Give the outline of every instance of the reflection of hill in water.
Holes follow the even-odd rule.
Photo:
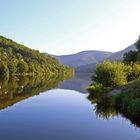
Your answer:
[[[85,75],[79,76],[79,75],[77,76],[64,82],[62,82],[66,79],[63,77],[53,77],[49,78],[41,77],[31,77],[27,76],[21,77],[16,77],[9,79],[4,78],[0,80],[0,109],[4,109],[15,104],[16,103],[26,99],[35,95],[39,95],[42,92],[58,87],[64,89],[70,89],[79,91],[83,93],[86,93],[85,89],[84,91],[85,86],[89,84],[89,76]],[[58,86],[61,81],[62,83],[59,85],[61,86]]]
[[[82,93],[87,93],[87,91],[85,89],[86,86],[90,84],[91,80],[91,73],[84,73],[78,74],[76,73],[75,77],[71,78],[71,79],[64,82],[60,84],[59,84],[58,88],[64,89],[68,89],[78,91]]]
[[[58,83],[64,80],[63,79],[59,77],[53,77],[49,79],[42,77],[44,78],[38,77],[21,77],[19,78],[14,78],[9,80],[5,79],[1,80],[0,83],[0,109],[3,109],[16,103],[23,100],[28,98],[32,96],[40,94],[40,93],[51,89],[57,87]]]

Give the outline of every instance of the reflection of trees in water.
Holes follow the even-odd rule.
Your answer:
[[[140,128],[140,118],[130,118],[130,116],[124,112],[121,112],[117,107],[116,109],[115,101],[113,96],[102,95],[96,94],[89,94],[88,98],[87,96],[88,100],[92,101],[90,102],[95,105],[95,112],[97,117],[100,117],[104,119],[109,119],[110,117],[114,117],[120,115],[125,118],[129,120],[131,120],[129,121],[137,127]]]
[[[108,119],[109,117],[113,117],[118,115],[119,114],[117,110],[115,108],[114,101],[112,97],[111,96],[99,95],[94,94],[90,94],[88,97],[88,100],[90,100],[92,104],[95,104],[95,112],[97,117],[101,117],[105,119]]]
[[[130,117],[127,113],[121,111],[119,112],[121,116],[129,120],[130,120],[131,124],[135,125],[136,127],[140,128],[140,118],[134,118]]]
[[[0,80],[0,109],[3,109],[16,103],[23,100],[28,98],[32,96],[40,94],[42,92],[55,88],[59,83],[65,79],[64,77],[56,77],[54,76],[50,78],[44,77],[29,77],[25,76],[23,77],[14,77],[10,79],[7,79],[6,77]]]

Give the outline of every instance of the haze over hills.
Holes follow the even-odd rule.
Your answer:
[[[132,45],[128,47],[123,50],[113,53],[112,54],[110,57],[104,59],[103,61],[105,60],[116,61],[114,60],[119,61],[123,60],[123,55],[127,52],[131,50],[133,51],[137,49],[134,47],[136,46]],[[85,72],[90,73],[94,71],[96,66],[96,63],[92,62],[94,63],[92,63],[85,65],[77,67],[75,70],[77,73],[81,72]],[[100,62],[102,62],[101,60]]]
[[[76,68],[80,66],[89,64],[94,63],[96,63],[102,61],[107,58],[113,55],[112,54],[111,52],[97,51],[82,51],[84,52],[80,52],[75,54],[67,55],[55,56],[59,61],[61,63],[67,66],[69,66],[73,68]]]
[[[87,93],[87,90],[84,88],[91,83],[91,74],[89,73],[75,73],[75,76],[72,78],[66,81],[59,84],[58,87],[58,88],[63,89],[68,89],[78,91],[81,93]]]
[[[98,51],[90,50],[92,51],[85,51],[74,54],[69,55],[53,56],[56,57],[59,61],[59,62],[63,64],[71,67],[75,69],[76,72],[93,72],[95,68],[96,64],[96,63],[101,62],[105,60],[116,61],[114,60],[121,61],[123,58],[124,53],[125,53],[131,50],[136,50],[135,46],[134,45],[130,45],[130,46],[126,48],[123,50],[113,53],[112,52]]]
[[[112,53],[114,54],[107,59],[111,61],[113,61],[118,60],[120,60],[118,61],[123,60],[123,55],[128,52],[132,50],[132,51],[136,50],[135,45],[130,45],[130,46],[126,48],[123,50],[119,51],[115,53]]]

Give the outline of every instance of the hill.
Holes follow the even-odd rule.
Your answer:
[[[77,91],[81,93],[87,93],[87,90],[84,88],[91,83],[91,76],[93,76],[89,73],[85,73],[79,74],[81,73],[75,73],[75,76],[74,77],[70,79],[65,81],[65,82],[60,83],[58,86],[58,88],[63,89],[68,89]]]
[[[98,63],[90,63],[92,64],[83,65],[76,68],[75,67],[75,72],[78,73],[93,73],[96,67],[96,64]]]
[[[58,56],[54,55],[50,55],[58,59],[60,63],[61,63],[66,66],[69,66],[75,69],[75,72],[80,73],[89,73],[93,72],[96,66],[96,64],[105,60],[116,61],[121,61],[123,58],[124,53],[129,52],[131,50],[136,50],[135,46],[133,45],[132,45],[128,47],[123,50],[113,53],[114,52],[97,51],[92,50],[90,51],[83,51],[75,54],[67,55],[62,55]],[[46,54],[48,53],[43,53]]]
[[[108,58],[107,59],[111,61],[115,61],[120,60],[118,61],[123,60],[123,55],[128,52],[132,50],[136,50],[135,45],[132,45],[128,47],[121,51],[114,53],[113,54],[113,55]]]
[[[43,54],[36,50],[31,49],[25,46],[15,42],[10,39],[0,36],[0,77],[5,76],[9,77],[9,75],[44,75],[48,76],[61,73],[61,74],[65,75],[67,73],[64,71],[68,71],[72,73],[73,70],[71,68],[67,67],[64,66],[59,63],[57,59],[48,55]]]
[[[113,53],[112,54],[110,57],[104,59],[104,60],[98,62],[101,62],[105,60],[116,61],[122,61],[123,60],[123,56],[125,53],[130,51],[131,50],[136,50],[135,46],[133,45],[130,46],[121,51]],[[74,70],[78,73],[87,73],[85,72],[90,73],[94,71],[96,66],[96,62],[93,62],[93,63],[81,66],[78,67]]]
[[[61,63],[67,66],[69,66],[73,68],[76,68],[80,66],[89,64],[94,63],[95,63],[99,62],[111,56],[112,54],[111,52],[97,51],[82,51],[84,52],[80,52],[75,54],[67,55],[55,56],[59,61]]]

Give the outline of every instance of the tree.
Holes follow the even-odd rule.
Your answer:
[[[128,76],[128,81],[136,80],[136,79],[140,78],[140,64],[138,63],[134,63],[136,64],[131,65],[131,71],[129,75]]]
[[[29,64],[29,70],[32,74],[33,73],[35,72],[35,68],[33,63],[31,61]]]
[[[9,70],[7,66],[7,63],[5,62],[0,62],[0,77],[9,77]]]
[[[136,42],[135,45],[138,51],[140,51],[140,35],[139,38]]]
[[[14,75],[16,71],[16,67],[15,67],[14,63],[9,63],[8,66],[9,70],[9,74],[12,75]]]
[[[27,73],[29,69],[29,68],[26,62],[22,61],[20,61],[17,66],[17,72],[20,73]]]
[[[17,58],[21,60],[22,59],[22,55],[19,53],[17,53]]]
[[[57,59],[51,56],[43,54],[38,51],[28,48],[23,45],[17,43],[13,41],[2,36],[0,36],[0,61],[6,63],[7,68],[8,68],[6,73],[7,73],[9,69],[10,76],[12,74],[21,74],[21,73],[41,75],[49,75],[47,76],[53,75],[57,75],[61,73],[64,73],[65,69],[62,68]],[[5,70],[2,65],[1,69],[1,73],[3,73]],[[69,73],[70,68],[67,69],[68,73]]]
[[[130,51],[126,53],[125,53],[123,57],[124,64],[125,63],[130,64],[131,63],[135,63],[137,60],[137,51]]]
[[[98,84],[102,84],[105,87],[113,87],[124,84],[127,82],[127,74],[126,69],[124,64],[120,62],[113,62],[105,61],[102,63],[97,64],[96,70],[95,71],[95,75],[92,76],[92,80],[96,83]]]

